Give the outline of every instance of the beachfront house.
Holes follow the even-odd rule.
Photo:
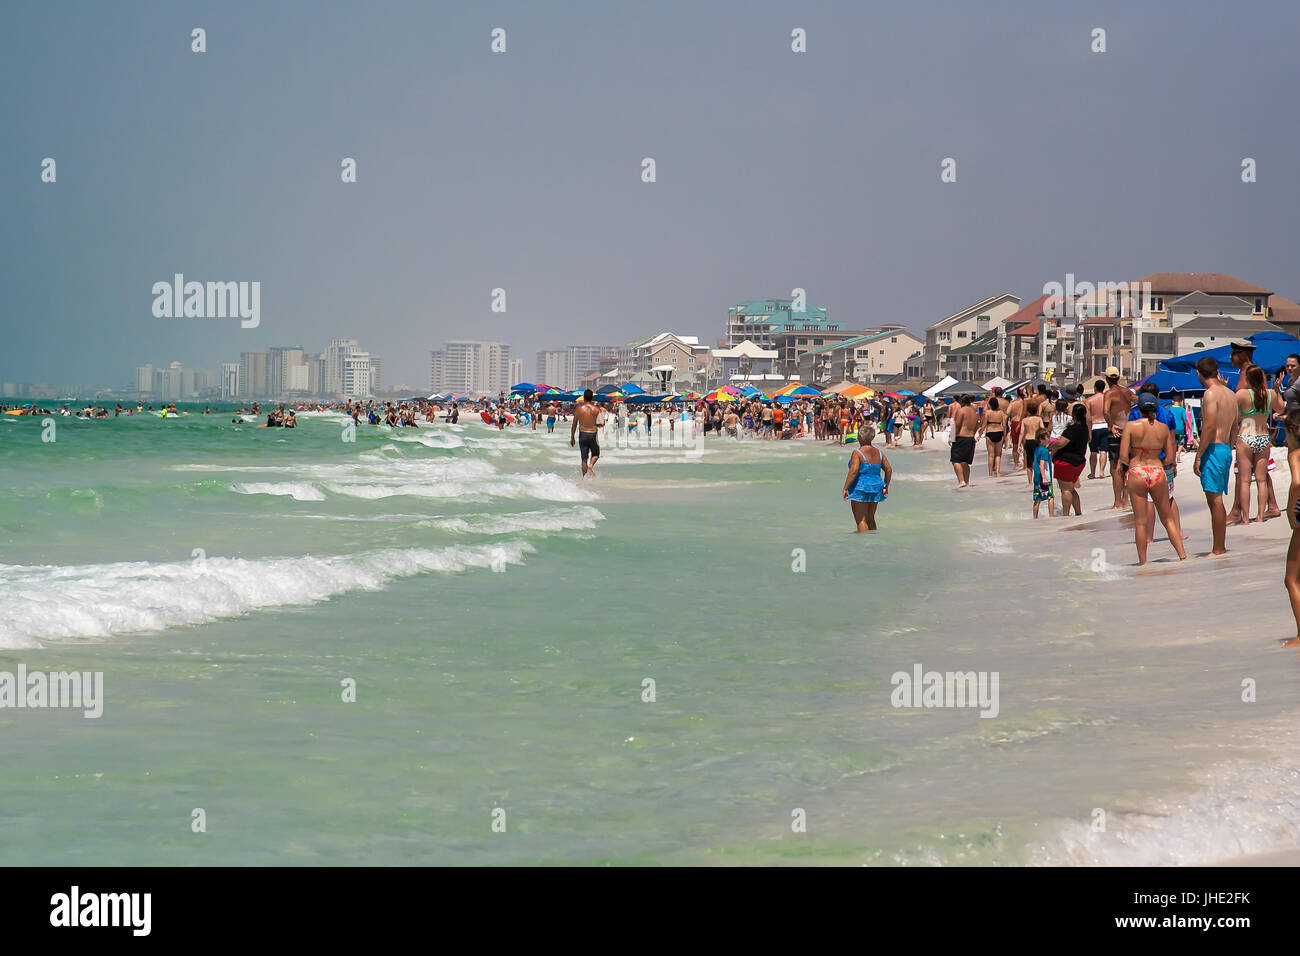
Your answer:
[[[924,366],[924,351],[923,348],[914,353],[905,360],[903,374],[904,380],[918,382],[923,380]]]
[[[769,376],[779,374],[778,363],[779,353],[774,349],[765,349],[746,339],[733,349],[713,349],[705,387],[713,388],[755,375]]]
[[[1283,331],[1296,337],[1300,337],[1300,305],[1275,293],[1269,297],[1269,321]]]
[[[1215,314],[1208,314],[1199,316],[1175,328],[1172,333],[1174,339],[1173,354],[1178,355],[1220,347],[1235,339],[1242,339],[1263,331],[1284,331],[1280,326],[1260,320]]]
[[[852,380],[866,384],[882,382],[902,375],[907,358],[916,353],[923,342],[918,336],[900,327],[891,327],[882,330],[806,350],[800,357],[798,367],[799,380],[821,385],[847,380]]]
[[[1000,336],[999,329],[994,328],[981,334],[968,344],[955,347],[945,353],[943,373],[960,381],[980,382],[1000,374],[1000,368],[998,348]]]
[[[1273,292],[1225,273],[1154,273],[1128,284],[1127,291],[1105,293],[1106,301],[1096,300],[1090,313],[1081,322],[1082,375],[1102,374],[1107,366],[1116,366],[1125,380],[1136,381],[1154,372],[1162,360],[1183,352],[1182,341],[1206,341],[1194,331],[1189,339],[1180,334],[1182,327],[1206,317],[1216,321],[1202,327],[1206,336],[1220,334],[1212,328],[1220,320],[1232,319],[1231,327],[1243,336],[1267,330]],[[1300,310],[1294,313],[1287,308],[1292,303],[1279,297],[1278,307],[1300,324]]]
[[[698,337],[681,335],[670,332],[661,333],[636,340],[619,348],[616,363],[599,377],[602,383],[618,384],[636,380],[635,376],[666,366],[672,366],[671,378],[679,387],[697,388],[703,385],[708,366],[711,350],[700,343]]]
[[[921,379],[935,382],[943,376],[946,365],[945,356],[950,350],[971,344],[975,339],[1002,324],[1005,319],[1019,310],[1020,298],[1007,292],[981,300],[927,327],[925,334],[923,361]]]
[[[999,330],[998,363],[992,373],[1015,381],[1038,375],[1047,378],[1073,378],[1078,374],[1076,357],[1077,333],[1081,313],[1085,308],[1079,298],[1069,302],[1062,295],[1041,295],[1006,319]]]
[[[777,347],[776,337],[783,333],[799,332],[813,334],[842,331],[842,325],[832,321],[824,307],[817,307],[791,299],[744,300],[728,309],[725,348],[734,348],[747,339],[765,350]]]

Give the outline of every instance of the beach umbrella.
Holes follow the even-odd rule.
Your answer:
[[[896,394],[900,396],[911,397],[917,395],[914,391],[906,389],[899,389]]]
[[[804,383],[791,383],[778,390],[775,394],[779,396],[785,395],[797,398],[806,397],[817,397],[821,395],[820,391],[805,384]]]
[[[871,391],[863,386],[856,384],[850,384],[838,393],[844,396],[856,400],[866,398]]]
[[[536,386],[530,383],[523,382],[512,386],[510,390],[511,393],[528,394],[532,393]]]
[[[1174,391],[1196,394],[1201,394],[1204,389],[1196,372],[1177,372],[1161,369],[1132,386],[1135,390],[1146,383],[1155,383],[1162,395]],[[1230,367],[1220,369],[1221,376],[1229,382],[1229,387],[1234,387],[1239,374],[1236,368]]]
[[[629,382],[619,387],[619,391],[623,394],[629,396],[636,395],[647,394],[644,390],[636,385]]]
[[[1283,332],[1261,332],[1246,338],[1255,345],[1253,362],[1263,368],[1267,375],[1272,376],[1284,368],[1287,356],[1292,353],[1300,352],[1300,339]],[[1195,372],[1195,364],[1202,357],[1212,357],[1219,363],[1221,373],[1226,378],[1228,372],[1236,372],[1230,363],[1231,345],[1219,347],[1162,360],[1159,365],[1159,369],[1180,372]]]

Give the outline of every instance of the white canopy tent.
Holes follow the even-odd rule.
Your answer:
[[[937,393],[950,386],[957,383],[958,379],[946,375],[942,380],[929,388],[924,390],[922,393],[926,398],[934,398]]]
[[[1000,376],[996,376],[981,385],[984,389],[991,391],[995,388],[1001,388],[1005,391],[1013,386],[1014,383]]]

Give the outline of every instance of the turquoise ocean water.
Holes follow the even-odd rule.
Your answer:
[[[0,710],[0,864],[1069,863],[1194,862],[1300,840],[1300,782],[1275,745],[1290,738],[1295,676],[1272,674],[1283,690],[1246,709],[1232,690],[1252,666],[1208,639],[1169,648],[1132,627],[1119,600],[1126,572],[1090,571],[1087,544],[1032,535],[1023,495],[964,499],[949,492],[946,454],[893,453],[898,477],[877,536],[856,536],[840,493],[848,451],[811,442],[708,441],[702,458],[675,448],[608,448],[599,479],[582,483],[565,433],[492,430],[475,421],[393,430],[364,426],[346,443],[338,415],[306,416],[295,431],[231,425],[229,414],[57,421],[57,440],[43,443],[40,418],[0,421],[0,671],[103,671],[106,701],[99,720],[68,710]],[[1000,673],[999,715],[891,707],[891,674],[923,668]],[[1095,808],[1109,812],[1109,837],[1092,832]],[[356,681],[356,702],[342,701],[341,681]],[[205,811],[207,832],[192,832],[193,809]],[[505,832],[492,831],[495,808],[505,810]],[[806,816],[806,832],[791,831],[796,808]]]

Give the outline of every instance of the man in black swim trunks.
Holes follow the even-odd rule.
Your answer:
[[[975,435],[979,424],[976,411],[972,406],[972,397],[968,394],[960,396],[958,406],[952,414],[952,437],[950,455],[950,460],[959,483],[958,488],[968,487],[970,480],[971,466],[975,452]]]
[[[574,418],[571,428],[571,447],[578,443],[580,448],[582,476],[595,475],[595,465],[600,455],[598,439],[599,416],[600,410],[594,401],[594,395],[591,389],[586,389],[582,401],[575,408]]]

